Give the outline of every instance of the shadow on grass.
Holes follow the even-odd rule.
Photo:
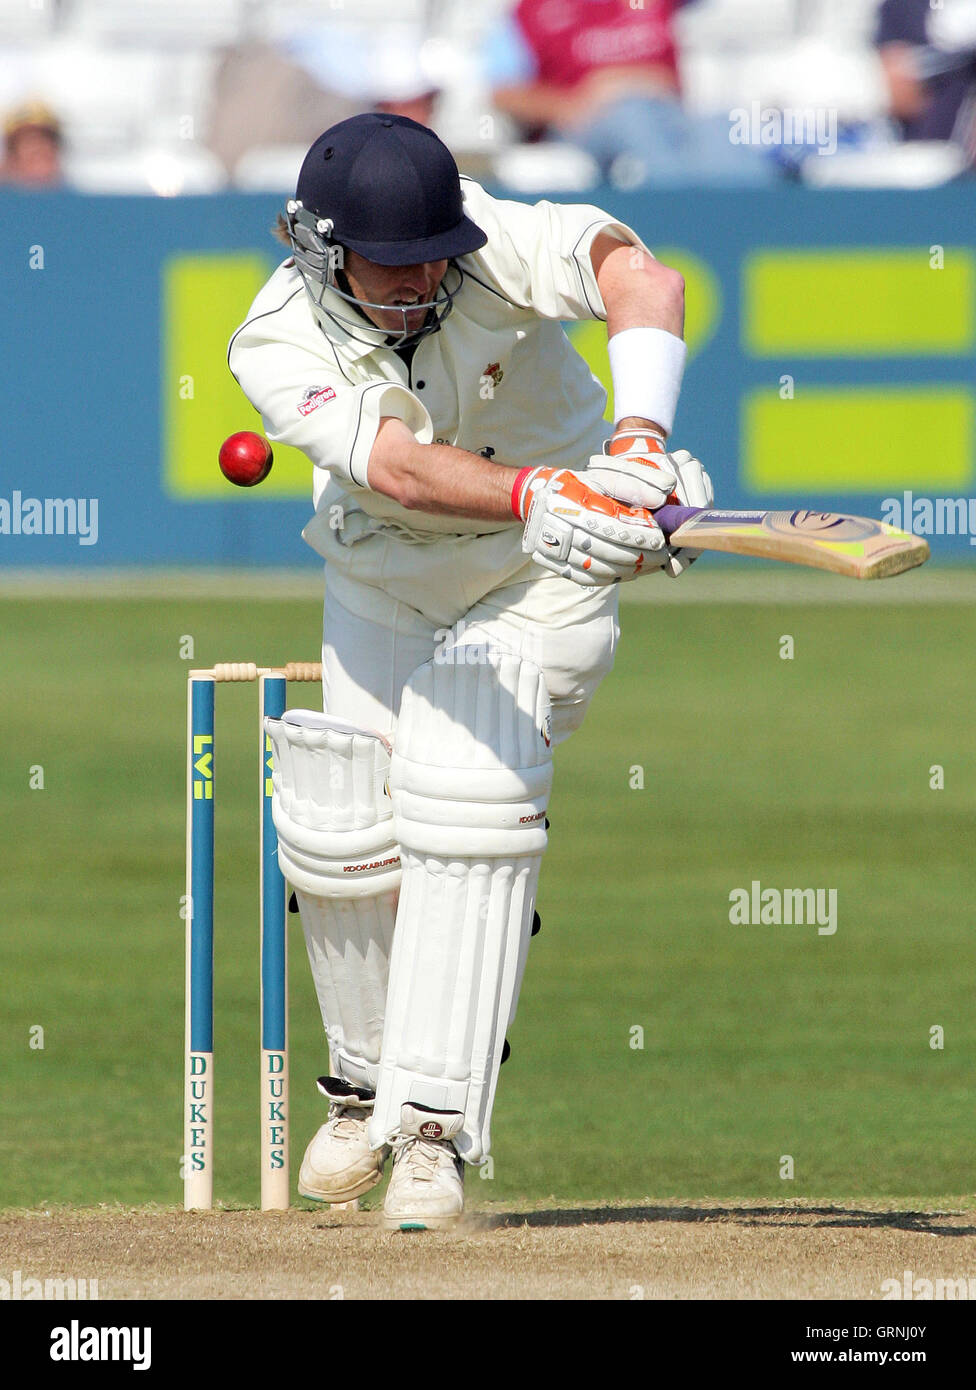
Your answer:
[[[770,1205],[743,1207],[640,1206],[616,1208],[571,1208],[522,1213],[472,1213],[467,1222],[482,1229],[533,1227],[572,1227],[609,1224],[670,1222],[791,1228],[895,1229],[940,1236],[976,1236],[976,1225],[957,1226],[946,1224],[945,1218],[963,1213],[911,1211],[869,1211],[836,1206],[796,1207]]]

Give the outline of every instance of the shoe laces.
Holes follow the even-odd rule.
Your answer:
[[[391,1141],[395,1162],[408,1158],[414,1172],[413,1176],[432,1180],[440,1167],[446,1166],[445,1160],[452,1166],[456,1165],[455,1151],[449,1142],[428,1140],[412,1135],[398,1135]]]
[[[330,1103],[328,1122],[334,1137],[351,1139],[360,1137],[363,1123],[368,1119],[368,1112],[364,1107],[351,1105],[344,1102],[334,1101]]]

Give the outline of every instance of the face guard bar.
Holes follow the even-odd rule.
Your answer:
[[[465,276],[454,260],[450,261],[445,279],[454,271],[458,282],[449,291],[443,283],[432,301],[405,306],[361,301],[337,285],[336,272],[342,269],[343,247],[332,240],[334,225],[331,219],[321,218],[304,208],[300,201],[292,199],[286,205],[285,211],[289,237],[295,262],[313,306],[354,340],[372,347],[398,347],[415,342],[437,330],[450,311]],[[386,330],[371,323],[361,310],[368,308],[401,315],[402,332]],[[346,317],[325,301],[326,290],[337,296],[356,311],[355,317]],[[419,329],[410,331],[407,316],[421,310],[426,310],[424,322]]]

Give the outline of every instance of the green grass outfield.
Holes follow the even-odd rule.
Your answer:
[[[820,575],[814,588],[741,587],[730,602],[713,578],[708,602],[626,603],[617,667],[598,695],[582,731],[560,750],[540,897],[543,931],[534,941],[495,1114],[493,1177],[468,1184],[475,1201],[595,1201],[643,1198],[896,1199],[955,1202],[972,1197],[976,1167],[976,939],[974,859],[976,667],[972,586],[917,604],[911,578],[863,589]],[[80,589],[72,601],[11,590],[0,603],[3,915],[0,930],[0,1206],[181,1201],[185,670],[221,659],[315,657],[321,607],[305,580],[295,596],[194,597],[189,583],[166,597],[113,598]],[[218,698],[216,1198],[228,1206],[257,1204],[256,690],[225,686]],[[305,1142],[325,1113],[313,1083],[326,1061],[297,918],[291,918],[293,1177]],[[756,879],[765,887],[837,889],[838,932],[822,937],[814,926],[731,926],[728,894]],[[929,788],[931,765],[945,767],[945,790]],[[795,659],[779,658],[782,635],[794,637]],[[780,1178],[781,1155],[793,1156],[795,1179]],[[196,644],[193,664],[179,656],[185,635]],[[932,1027],[944,1028],[944,1049],[929,1047]],[[43,790],[28,786],[34,766],[43,767]]]

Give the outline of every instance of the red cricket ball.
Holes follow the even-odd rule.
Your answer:
[[[228,437],[221,446],[219,454],[219,466],[224,476],[237,486],[250,487],[261,483],[269,474],[273,461],[273,451],[267,440],[257,433],[242,430]]]

